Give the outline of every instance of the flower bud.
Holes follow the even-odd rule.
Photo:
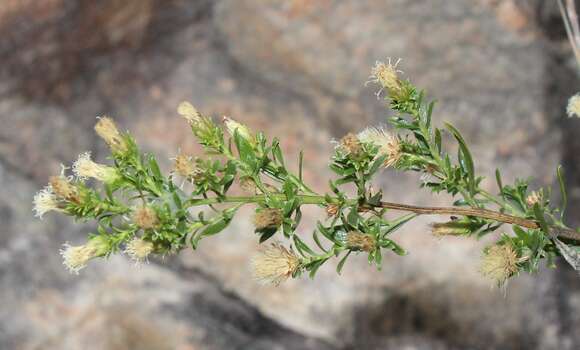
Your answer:
[[[349,231],[346,235],[345,242],[348,248],[362,251],[369,252],[373,251],[376,247],[376,239],[371,235],[362,233],[358,231]]]
[[[148,206],[143,205],[138,207],[133,210],[132,217],[132,221],[139,227],[144,230],[156,228],[159,224],[159,219],[155,210]]]
[[[377,61],[371,72],[371,81],[376,83],[380,85],[383,89],[387,91],[389,95],[392,99],[396,100],[402,97],[404,90],[400,79],[398,75],[400,71],[396,69],[398,64],[400,60],[392,64],[390,57],[386,64],[382,62]]]
[[[511,244],[505,244],[501,245],[496,245],[489,247],[485,252],[481,264],[480,270],[483,275],[495,281],[500,286],[506,282],[508,278],[518,272],[518,256]]]
[[[253,257],[252,263],[254,278],[258,281],[265,284],[271,283],[277,286],[295,274],[301,268],[301,259],[291,250],[289,250],[280,244],[274,243],[262,250]]]
[[[357,136],[351,133],[346,134],[340,141],[339,146],[351,159],[355,159],[360,157],[363,153],[363,148],[361,143]]]
[[[142,238],[135,237],[130,241],[127,244],[124,251],[133,261],[138,264],[142,262],[147,260],[148,256],[152,253],[154,249],[154,245],[150,242],[142,239]]]
[[[181,153],[176,156],[174,166],[175,173],[183,177],[188,178],[192,177],[196,173],[196,169],[191,157]]]
[[[105,116],[100,118],[99,119],[95,126],[95,130],[98,135],[105,141],[110,148],[113,153],[126,153],[128,150],[128,146],[126,141],[120,133],[117,128],[114,122],[111,118]]]
[[[358,139],[363,143],[369,143],[375,145],[378,149],[377,157],[386,156],[384,164],[385,167],[395,166],[401,158],[403,154],[402,151],[402,147],[398,138],[390,134],[382,128],[370,127],[358,134]]]
[[[278,208],[264,208],[255,213],[254,220],[254,225],[257,230],[268,229],[276,229],[281,226],[283,221],[283,217],[282,210]]]
[[[236,130],[240,137],[252,144],[255,144],[255,139],[248,127],[228,117],[224,116],[223,118],[223,122],[228,133],[233,137],[236,132]]]
[[[201,114],[200,113],[193,105],[186,101],[179,103],[179,105],[177,111],[184,119],[186,119],[189,124],[193,126],[194,125],[200,122],[201,118]]]
[[[568,102],[566,111],[568,116],[571,117],[580,117],[580,93],[570,97],[570,98]]]
[[[467,223],[451,221],[450,222],[440,223],[435,223],[431,224],[431,230],[433,235],[437,237],[450,236],[459,236],[469,234],[471,231]]]
[[[43,215],[47,212],[52,211],[56,211],[60,210],[58,204],[58,200],[56,196],[53,191],[52,186],[48,185],[34,196],[33,202],[34,206],[33,209],[36,216],[42,219]]]
[[[80,198],[77,187],[70,183],[68,179],[61,175],[62,176],[51,176],[49,180],[49,184],[57,199],[61,199],[67,201],[75,203],[80,203]]]
[[[104,256],[110,252],[111,247],[109,242],[105,236],[96,236],[91,238],[87,244],[79,246],[72,246],[66,242],[60,252],[63,258],[63,263],[70,272],[76,274],[87,265],[88,261],[94,258]]]
[[[325,209],[328,217],[333,217],[337,215],[339,211],[340,208],[339,205],[335,204],[328,204]]]
[[[121,176],[117,170],[113,167],[108,166],[101,164],[96,163],[91,160],[91,155],[89,151],[80,155],[77,160],[73,165],[72,169],[74,174],[81,179],[94,178],[106,184],[111,184],[115,182],[121,178]]]
[[[526,198],[526,202],[528,206],[532,207],[536,204],[540,204],[542,199],[541,194],[535,191],[532,191]]]

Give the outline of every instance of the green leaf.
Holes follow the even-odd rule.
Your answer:
[[[534,215],[536,218],[541,228],[544,233],[549,234],[549,228],[545,219],[544,214],[538,203],[535,203],[533,207]]]
[[[154,177],[155,177],[160,180],[163,179],[159,166],[157,162],[153,156],[150,156],[149,160],[149,164]]]
[[[303,179],[303,157],[304,155],[303,150],[300,150],[299,155],[299,180],[302,181]]]
[[[445,125],[453,135],[456,139],[459,145],[461,153],[466,170],[468,174],[468,188],[472,196],[475,195],[475,184],[474,165],[472,157],[470,152],[463,138],[458,130],[454,126],[449,123],[445,123]]]
[[[561,165],[560,164],[557,168],[557,175],[559,183],[560,193],[561,191],[562,200],[561,212],[560,214],[563,219],[564,215],[567,205],[567,195],[564,178],[563,170]]]
[[[323,251],[326,253],[328,253],[328,250],[324,248],[324,247],[321,243],[318,236],[317,230],[314,230],[313,233],[313,239],[318,247]]]
[[[412,213],[400,217],[395,220],[391,222],[387,229],[382,235],[383,238],[387,236],[389,234],[399,229],[400,228],[409,221],[416,217],[419,214]]]
[[[293,239],[296,248],[302,256],[307,257],[307,255],[303,253],[305,252],[309,255],[316,255],[316,253],[305,243],[297,236],[299,235],[293,235]]]
[[[278,139],[274,139],[272,149],[272,153],[274,157],[281,165],[281,166],[285,167],[285,163],[283,155],[279,144],[279,140]]]
[[[350,249],[340,261],[337,266],[337,270],[336,270],[339,275],[340,275],[347,259],[351,253],[352,252]]]

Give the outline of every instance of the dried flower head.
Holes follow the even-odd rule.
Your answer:
[[[437,223],[431,223],[431,230],[432,234],[436,237],[453,236],[458,236],[467,234],[471,232],[469,228],[465,223],[450,221],[451,222]]]
[[[391,97],[391,98],[396,99],[400,97],[403,91],[402,85],[398,75],[403,72],[397,70],[397,66],[401,60],[399,59],[393,64],[390,57],[386,63],[377,61],[375,65],[371,71],[371,75],[368,82],[373,82],[378,84],[381,86],[381,90],[376,94],[379,95],[382,90],[385,89]]]
[[[254,278],[260,282],[266,284],[271,283],[277,286],[278,285],[294,275],[301,268],[301,259],[292,251],[279,244],[274,243],[261,250],[252,258],[252,263]]]
[[[105,116],[98,119],[98,121],[95,126],[95,130],[98,135],[103,139],[114,153],[124,153],[128,151],[128,146],[126,141],[117,129],[116,125],[112,119],[106,116]]]
[[[541,202],[542,198],[541,194],[536,191],[532,191],[526,198],[526,202],[528,205],[528,206],[532,207],[536,204],[542,203]]]
[[[358,231],[353,231],[346,232],[345,242],[348,247],[352,249],[363,250],[361,251],[369,252],[373,251],[376,247],[376,239],[371,235],[365,234]]]
[[[480,269],[483,275],[495,281],[500,286],[506,282],[508,278],[518,272],[518,256],[511,244],[504,244],[502,245],[495,245],[488,248],[483,257]]]
[[[156,228],[159,224],[159,219],[155,210],[148,206],[142,205],[144,206],[139,206],[134,209],[132,215],[132,221],[139,227],[143,229],[151,229]]]
[[[77,161],[73,165],[72,169],[74,174],[80,179],[93,178],[107,184],[111,184],[120,179],[120,175],[118,171],[113,167],[108,166],[101,164],[96,163],[91,160],[91,152],[86,152],[78,156]]]
[[[569,117],[580,117],[580,93],[579,93],[569,98],[566,111]]]
[[[72,246],[66,242],[63,246],[63,249],[61,249],[60,253],[63,258],[63,263],[70,272],[76,274],[87,265],[88,261],[94,258],[104,256],[110,252],[110,245],[107,239],[102,236],[96,236],[89,240],[88,244],[77,246]]]
[[[80,198],[78,192],[78,190],[76,186],[70,183],[69,179],[62,175],[57,176],[51,176],[49,180],[49,184],[56,197],[63,200],[78,203],[80,202]]]
[[[229,134],[233,137],[236,132],[240,135],[239,136],[252,144],[255,144],[255,139],[248,127],[226,116],[224,116],[222,120]]]
[[[152,253],[154,249],[154,244],[141,238],[136,237],[129,241],[126,245],[124,252],[134,261],[138,264],[143,262],[147,260],[148,256]]]
[[[266,229],[272,229],[277,228],[281,226],[283,221],[283,217],[282,210],[278,208],[263,208],[256,212],[254,219],[254,225],[257,230]]]
[[[358,139],[364,143],[370,143],[379,148],[377,156],[386,156],[384,166],[386,167],[395,166],[402,156],[402,147],[398,138],[390,134],[381,127],[369,127],[358,134]]]
[[[56,210],[60,210],[58,204],[58,200],[56,196],[53,191],[52,186],[48,185],[34,196],[33,202],[34,206],[33,209],[36,216],[42,219],[43,215],[47,212]]]
[[[190,178],[195,174],[196,168],[192,160],[192,157],[184,154],[180,153],[174,158],[174,171],[179,175],[186,178]]]
[[[251,177],[247,176],[245,177],[240,178],[239,183],[242,190],[247,193],[252,194],[256,194],[258,193],[258,189],[254,181]]]
[[[339,211],[340,207],[339,205],[335,204],[328,204],[326,207],[326,212],[328,217],[333,217],[337,215]]]
[[[177,110],[178,114],[185,118],[190,125],[194,125],[200,122],[201,120],[201,115],[200,113],[193,105],[186,101],[180,103]]]
[[[364,151],[360,140],[356,135],[352,133],[348,133],[340,140],[339,145],[340,149],[346,153],[350,158],[355,159],[361,156]]]

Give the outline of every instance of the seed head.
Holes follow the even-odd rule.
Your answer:
[[[247,193],[254,194],[258,193],[258,189],[254,181],[251,177],[241,177],[239,181],[240,186],[243,191]]]
[[[268,246],[256,254],[252,260],[253,273],[256,280],[264,284],[272,283],[277,286],[295,274],[301,268],[301,259],[292,251],[279,244],[275,243]]]
[[[386,90],[392,99],[397,99],[401,96],[403,92],[403,88],[400,80],[398,75],[402,72],[397,70],[397,66],[400,61],[400,59],[393,64],[390,57],[386,63],[377,61],[375,65],[371,71],[371,75],[369,81],[379,84],[381,86],[381,90]]]
[[[89,151],[80,155],[75,163],[74,163],[72,168],[73,172],[79,179],[94,178],[102,182],[107,184],[111,184],[120,179],[120,175],[117,170],[113,167],[108,166],[101,164],[96,163],[91,160],[91,155]]]
[[[248,127],[228,117],[224,116],[223,118],[223,122],[228,133],[233,137],[236,131],[239,135],[239,136],[252,144],[255,144],[255,139]]]
[[[531,207],[538,203],[541,203],[542,198],[540,193],[533,191],[526,197],[526,203]]]
[[[145,206],[139,206],[134,209],[132,215],[132,221],[139,227],[145,230],[150,229],[156,228],[159,224],[159,219],[156,212],[153,208],[143,205]]]
[[[517,267],[518,258],[517,254],[511,244],[504,244],[502,245],[495,245],[488,248],[483,257],[481,264],[480,270],[483,275],[495,281],[500,286],[506,282],[508,278],[518,272],[518,265]]]
[[[34,206],[33,209],[36,216],[42,219],[43,215],[47,212],[55,210],[60,210],[58,204],[58,200],[56,196],[53,191],[52,186],[48,185],[34,196],[33,201]]]
[[[364,143],[370,143],[379,148],[377,156],[386,156],[384,164],[385,167],[395,166],[401,158],[403,154],[399,138],[390,134],[381,127],[369,127],[358,134],[358,139]]]
[[[351,159],[355,159],[359,157],[363,154],[363,148],[361,143],[359,139],[354,133],[349,133],[343,137],[339,142],[339,146]]]
[[[199,111],[191,104],[188,102],[184,101],[179,104],[177,111],[184,119],[186,119],[189,124],[193,126],[193,125],[198,124],[201,120],[201,115]]]
[[[255,213],[254,219],[254,224],[256,229],[260,230],[269,228],[272,229],[280,227],[283,221],[282,209],[276,208],[264,208]]]
[[[136,237],[127,243],[124,251],[135,263],[139,264],[147,260],[148,256],[152,253],[154,249],[154,245],[150,242],[137,237]]]
[[[110,148],[112,152],[117,153],[126,153],[128,149],[127,143],[123,137],[118,130],[114,122],[111,118],[105,116],[100,118],[99,119],[95,126],[95,130],[98,135],[105,141]]]
[[[355,230],[347,232],[345,242],[348,247],[352,249],[363,250],[361,251],[369,252],[373,251],[376,247],[376,240],[373,236],[356,231]]]
[[[77,187],[70,183],[68,179],[65,176],[61,175],[59,176],[51,176],[49,180],[49,185],[57,198],[60,199],[76,203],[80,203],[80,199]]]
[[[569,117],[580,117],[580,93],[579,93],[569,98],[566,111]]]
[[[63,258],[63,263],[70,272],[76,274],[87,265],[88,261],[94,258],[104,256],[110,252],[110,245],[107,239],[102,236],[96,236],[89,240],[88,244],[77,246],[72,246],[66,242],[64,245],[60,252],[60,253]]]
[[[183,177],[188,178],[192,177],[195,173],[196,169],[191,157],[180,152],[175,158],[174,169],[177,174]]]

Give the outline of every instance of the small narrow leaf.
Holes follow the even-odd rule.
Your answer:
[[[445,123],[445,125],[453,135],[456,139],[459,145],[464,165],[468,174],[468,182],[469,190],[472,196],[475,194],[475,184],[474,165],[472,157],[470,152],[463,138],[458,130],[454,126],[449,123]]]

